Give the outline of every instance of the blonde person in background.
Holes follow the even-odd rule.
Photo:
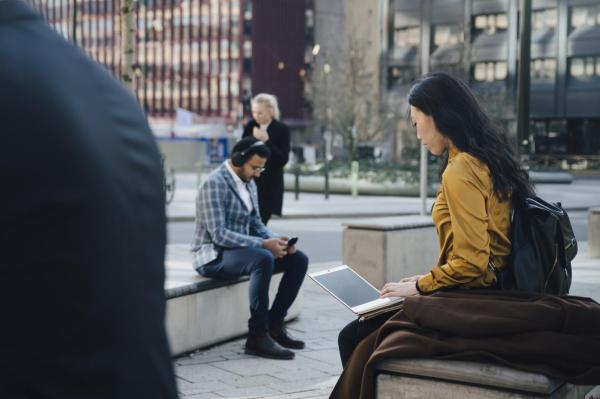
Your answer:
[[[284,185],[284,177],[283,170],[288,161],[290,148],[290,133],[288,127],[280,121],[280,113],[277,98],[272,94],[260,93],[251,100],[252,118],[244,128],[243,137],[253,136],[267,145],[270,151],[271,155],[266,164],[265,170],[256,181],[257,186],[261,219],[266,226],[273,214],[281,216],[282,212]]]

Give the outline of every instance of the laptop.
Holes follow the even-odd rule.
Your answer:
[[[346,265],[342,265],[325,270],[307,274],[313,281],[327,291],[348,308],[362,319],[368,319],[380,314],[393,310],[401,308],[403,300],[403,298],[381,298],[379,291],[351,268]]]

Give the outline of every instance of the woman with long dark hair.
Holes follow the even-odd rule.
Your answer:
[[[464,82],[445,73],[431,73],[416,82],[409,92],[410,117],[418,138],[431,153],[442,158],[440,174],[441,185],[431,214],[440,240],[440,251],[437,264],[428,274],[409,277],[400,281],[385,284],[381,291],[382,297],[404,297],[430,294],[440,290],[456,288],[473,288],[492,287],[496,282],[495,269],[500,269],[506,264],[511,248],[509,233],[513,200],[534,193],[527,174],[520,166],[511,148],[486,114],[469,88]],[[339,345],[342,362],[345,368],[352,362],[354,350],[361,341],[374,332],[394,314],[389,313],[373,319],[361,322],[353,321],[344,328],[339,335]]]

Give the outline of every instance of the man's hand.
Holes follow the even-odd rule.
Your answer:
[[[416,281],[408,281],[406,282],[390,283],[386,283],[383,287],[380,294],[381,298],[392,297],[405,297],[419,295],[419,294],[416,288]]]
[[[253,129],[253,136],[257,139],[265,143],[269,140],[269,136],[267,132],[262,130],[259,128],[255,126]]]
[[[271,239],[263,240],[262,247],[268,250],[272,253],[275,258],[280,258],[284,257],[287,253],[287,242],[281,238],[273,238]]]
[[[291,246],[287,246],[287,240],[288,242],[290,238],[287,236],[281,236],[280,239],[285,241],[286,243],[287,252],[288,254],[292,254],[296,253],[297,249],[295,244]]]

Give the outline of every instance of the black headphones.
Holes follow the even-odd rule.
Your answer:
[[[242,151],[233,152],[231,155],[231,161],[234,166],[239,167],[243,166],[244,164],[247,160],[247,155],[248,153],[252,148],[260,146],[265,145],[261,140],[255,142],[250,146],[244,150]]]

